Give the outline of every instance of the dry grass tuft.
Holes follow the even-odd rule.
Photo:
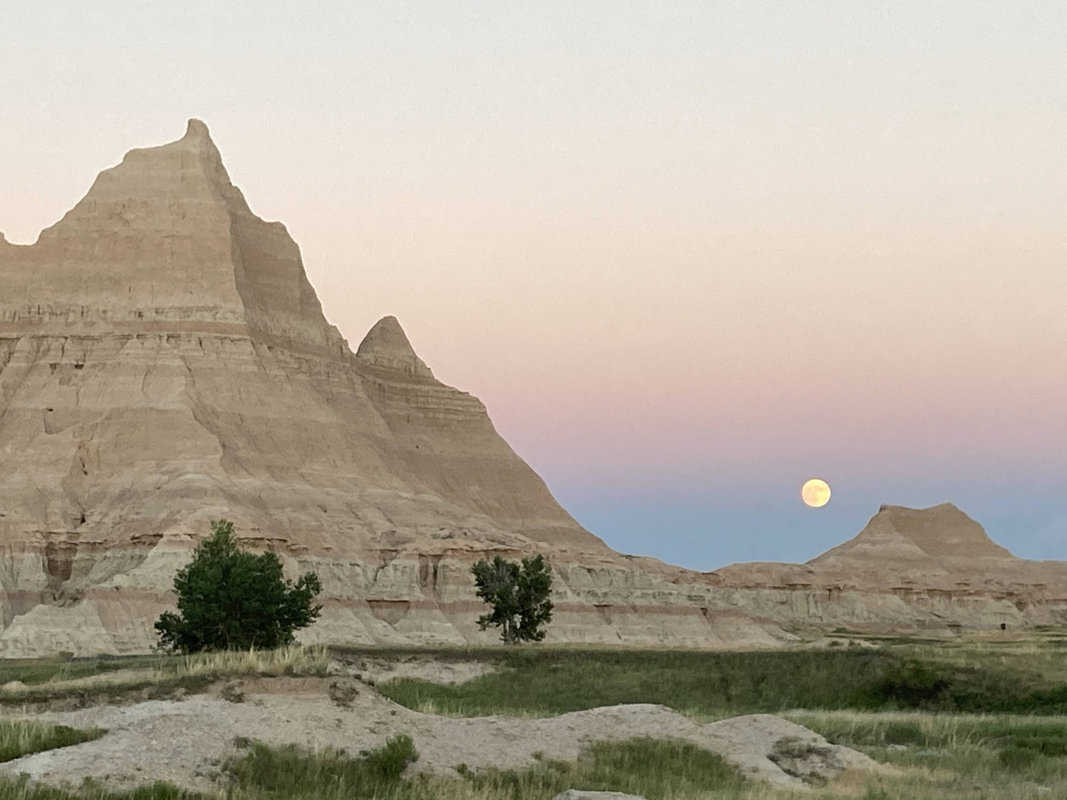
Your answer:
[[[89,698],[97,696],[138,691],[154,696],[174,690],[199,691],[217,680],[240,677],[325,676],[330,660],[327,648],[293,646],[274,650],[228,651],[179,656],[153,656],[123,660],[126,668],[68,679],[62,671],[43,683],[16,686],[0,691],[0,703],[7,705],[56,701],[71,697]]]
[[[214,677],[259,676],[325,676],[330,659],[327,649],[323,647],[290,646],[274,650],[225,651],[188,655],[166,664],[158,671],[161,676],[199,676],[206,675]]]

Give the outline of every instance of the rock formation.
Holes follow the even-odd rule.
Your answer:
[[[539,477],[499,438],[479,400],[437,381],[392,316],[377,322],[353,354],[341,334],[326,321],[295,244],[282,224],[259,220],[232,184],[205,126],[194,119],[182,139],[160,147],[135,150],[98,177],[86,197],[31,246],[0,245],[0,656],[137,651],[154,643],[153,620],[169,604],[172,576],[215,517],[232,518],[246,544],[276,549],[293,571],[315,569],[323,580],[326,611],[304,639],[355,643],[492,641],[472,623],[479,609],[468,570],[473,560],[492,555],[546,552],[556,572],[554,640],[697,645],[773,644],[787,638],[782,623],[927,623],[935,605],[970,625],[1011,618],[1043,603],[1048,592],[970,574],[926,532],[921,512],[883,511],[858,538],[803,566],[748,566],[701,574],[615,553],[561,509]],[[848,576],[861,575],[868,553],[886,546],[910,566],[895,583],[872,592]],[[981,555],[999,575],[1028,576],[1005,550],[979,542],[981,529],[953,518],[952,542],[983,544]]]
[[[753,613],[785,623],[793,621],[854,628],[910,630],[922,628],[941,633],[962,628],[994,628],[1003,623],[1015,628],[1029,624],[1067,621],[1067,563],[1024,561],[992,541],[980,524],[949,503],[923,509],[884,505],[856,537],[801,565],[764,563],[737,564],[715,571],[721,588],[735,593],[735,603]]]
[[[468,572],[471,561],[496,553],[547,552],[557,569],[555,638],[615,641],[774,641],[773,634],[726,608],[722,627],[670,583],[673,570],[616,555],[559,507],[540,478],[499,438],[479,400],[436,381],[392,316],[378,322],[354,353],[324,317],[296,246],[282,225],[258,219],[231,182],[204,123],[193,120],[183,138],[161,147],[135,150],[96,180],[86,197],[28,248],[0,243],[0,543],[0,655],[139,651],[153,644],[152,622],[167,603],[172,577],[213,518],[231,518],[247,544],[276,549],[294,570],[315,569],[324,581],[326,612],[306,638],[349,642],[454,642],[493,640],[472,624],[479,608]]]

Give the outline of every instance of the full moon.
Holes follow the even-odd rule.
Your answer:
[[[801,496],[805,504],[810,507],[817,508],[825,506],[829,502],[831,495],[831,490],[829,484],[824,480],[817,478],[812,478],[805,482],[801,490]]]

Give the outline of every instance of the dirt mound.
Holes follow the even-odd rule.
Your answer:
[[[152,780],[165,780],[194,790],[219,790],[223,761],[235,753],[235,740],[257,739],[274,746],[294,744],[311,749],[342,748],[351,753],[381,746],[390,736],[410,734],[420,755],[417,770],[442,773],[464,764],[471,769],[528,767],[539,757],[573,761],[590,742],[623,740],[643,736],[682,739],[720,754],[746,776],[784,787],[801,787],[830,779],[846,769],[871,769],[875,762],[858,752],[832,744],[804,727],[770,715],[749,715],[703,725],[664,706],[644,704],[608,706],[541,719],[492,717],[450,718],[416,712],[387,701],[365,684],[342,705],[330,698],[330,678],[314,683],[300,680],[287,694],[281,681],[243,683],[240,692],[227,692],[240,703],[207,694],[178,701],[152,701],[126,706],[108,706],[35,715],[34,719],[79,727],[107,728],[108,734],[92,742],[31,755],[0,765],[4,771],[56,784],[78,784],[88,776],[125,789]]]

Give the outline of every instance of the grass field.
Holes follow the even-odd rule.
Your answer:
[[[777,712],[790,709],[921,710],[963,712],[1029,713],[1067,713],[1067,654],[1057,651],[1053,659],[1036,652],[1016,653],[977,645],[958,649],[922,647],[909,644],[901,647],[711,653],[692,651],[520,648],[494,655],[500,670],[454,687],[412,679],[395,679],[378,687],[384,695],[405,706],[429,712],[465,716],[499,713],[544,716],[611,704],[646,702],[663,704],[683,712],[713,718],[742,713]]]
[[[218,679],[249,675],[325,675],[330,656],[325,648],[288,647],[273,651],[244,651],[200,654],[185,656],[139,656],[77,660],[52,659],[0,662],[0,677],[4,682],[19,680],[26,687],[0,692],[0,705],[17,706],[46,703],[73,697],[89,702],[96,698],[140,693],[144,698],[163,697],[178,689],[193,692],[201,691]]]
[[[907,800],[911,798],[943,798],[947,800],[1039,798],[1067,798],[1067,724],[1062,716],[982,715],[913,712],[795,711],[784,716],[824,735],[832,741],[862,750],[877,760],[901,768],[902,775],[892,778],[875,777],[864,782],[874,797]]]
[[[104,734],[103,730],[77,730],[69,727],[22,721],[0,720],[0,762],[11,760],[25,755],[80,743],[94,739]]]
[[[815,650],[716,653],[554,647],[341,651],[342,658],[432,655],[437,659],[490,660],[499,670],[455,687],[402,678],[378,685],[382,693],[407,706],[434,713],[547,715],[614,703],[657,702],[704,720],[758,711],[779,713],[841,744],[857,748],[896,770],[891,774],[851,774],[802,796],[820,800],[849,797],[865,800],[1016,800],[1028,798],[1067,798],[1067,674],[1067,656],[1060,633],[1051,631],[1035,636],[934,643],[920,640],[879,640],[877,649],[839,647]],[[400,771],[418,755],[402,736],[380,750],[364,754],[310,753],[294,748],[272,749],[252,741],[226,768],[232,800],[377,798],[381,800],[549,800],[565,788],[618,789],[658,800],[785,798],[795,796],[743,780],[718,757],[684,743],[643,739],[611,744],[594,742],[576,763],[541,761],[528,770],[471,772],[459,765],[459,776],[405,778]],[[296,648],[276,653],[101,661],[95,673],[86,661],[65,665],[45,662],[0,665],[0,676],[30,675],[35,682],[24,691],[33,696],[53,696],[93,674],[114,672],[121,686],[137,686],[148,680],[167,686],[239,675],[324,675],[331,655],[324,650]],[[0,800],[200,800],[171,787],[155,785],[124,796],[86,785],[73,794],[10,781],[0,783]],[[98,734],[40,728],[0,730],[0,751],[5,759]]]
[[[740,800],[779,796],[747,783],[717,756],[688,744],[641,739],[615,744],[596,743],[575,763],[545,761],[528,770],[487,772],[452,778],[425,777],[403,778],[400,772],[418,756],[408,738],[400,736],[389,741],[386,746],[354,758],[337,752],[311,754],[296,748],[271,748],[252,743],[247,754],[227,766],[233,782],[226,795],[231,800],[490,800],[549,800],[565,789],[578,786],[588,789],[617,789],[645,795],[649,798]],[[74,795],[17,781],[0,782],[0,800],[208,800],[206,795],[184,792],[162,783],[129,793],[117,794],[89,785]]]
[[[398,745],[388,754],[389,745],[358,760],[327,753],[313,758],[297,750],[279,751],[259,746],[230,769],[236,780],[235,797],[253,800],[292,798],[299,800],[347,800],[355,797],[380,798],[392,800],[453,800],[511,798],[518,800],[548,800],[570,787],[621,791],[653,797],[667,797],[685,800],[707,797],[712,789],[716,798],[746,797],[750,787],[717,756],[689,744],[645,738],[619,743],[594,743],[576,763],[544,761],[529,770],[470,773],[459,764],[463,777],[400,779],[400,771],[416,753]]]

